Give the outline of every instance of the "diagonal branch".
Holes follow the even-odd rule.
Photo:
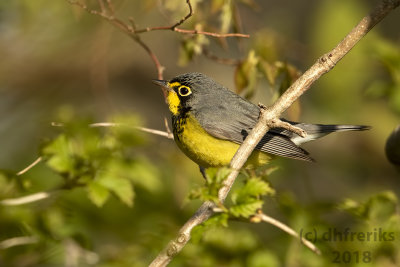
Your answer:
[[[17,173],[16,175],[18,176],[22,175],[28,171],[41,162],[43,158],[41,156],[39,157],[33,162],[22,170]]]
[[[259,212],[251,218],[251,222],[256,223],[263,222],[268,223],[280,229],[290,235],[300,240],[300,242],[310,249],[312,251],[318,255],[322,254],[321,253],[321,252],[313,243],[306,239],[302,237],[294,230],[287,225],[283,223],[278,220],[271,217],[267,215],[262,212]]]
[[[32,194],[16,198],[6,199],[4,199],[0,201],[0,205],[9,206],[13,206],[26,204],[38,201],[44,199],[48,198],[56,192],[56,191],[47,192],[43,191],[44,192],[39,192]]]
[[[224,202],[240,170],[256,146],[260,141],[267,131],[276,125],[271,121],[279,120],[279,116],[283,112],[306,91],[309,89],[312,84],[324,74],[331,70],[365,35],[391,11],[400,5],[400,0],[382,0],[372,11],[372,12],[363,18],[359,23],[335,48],[318,59],[316,63],[309,68],[299,79],[295,81],[283,95],[269,108],[261,108],[259,121],[249,134],[232,159],[230,166],[233,170],[228,176],[218,194],[220,201]],[[212,208],[216,205],[213,203],[205,202],[198,210],[180,230],[176,239],[171,241],[167,246],[153,261],[150,266],[166,266],[178,252],[179,253],[190,239],[190,233],[194,226],[201,224],[209,218],[213,213]]]

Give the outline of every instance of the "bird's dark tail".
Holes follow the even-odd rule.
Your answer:
[[[360,131],[367,130],[371,128],[370,126],[354,125],[331,125],[315,124],[295,123],[291,123],[294,125],[306,131],[308,135],[304,138],[298,136],[294,134],[290,137],[291,141],[298,145],[320,138],[328,134],[333,132],[350,131]]]

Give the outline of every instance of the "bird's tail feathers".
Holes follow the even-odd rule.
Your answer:
[[[352,131],[360,131],[367,130],[371,128],[370,126],[354,125],[331,125],[315,124],[293,123],[292,124],[306,131],[307,135],[305,138],[295,135],[290,136],[291,141],[298,145],[317,139],[322,137],[328,134],[333,132]]]

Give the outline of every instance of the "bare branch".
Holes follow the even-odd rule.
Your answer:
[[[250,221],[254,223],[258,223],[262,221],[271,224],[292,236],[300,240],[300,242],[310,249],[311,250],[318,255],[322,254],[321,253],[321,252],[313,243],[302,237],[300,237],[298,233],[287,225],[261,212],[253,216]]]
[[[303,138],[307,136],[307,135],[306,131],[287,122],[283,121],[279,119],[274,119],[270,121],[270,128],[283,128],[295,133]]]
[[[148,128],[144,127],[134,126],[126,124],[119,123],[105,122],[101,122],[97,123],[89,124],[89,127],[127,127],[135,129],[141,131],[165,137],[169,139],[174,139],[173,134],[169,129],[168,125],[166,123],[166,130],[168,131],[162,131]],[[63,123],[53,122],[51,122],[51,126],[58,127],[63,127],[64,125]]]
[[[187,6],[188,4],[189,12],[186,16],[176,23],[169,28],[174,29],[182,24],[193,15],[193,10],[190,0],[186,0]]]
[[[111,14],[115,14],[115,10],[111,0],[106,0],[109,11],[110,9]]]
[[[133,126],[125,124],[117,123],[103,122],[99,122],[101,123],[95,123],[88,125],[91,127],[128,127],[145,132],[165,137],[169,139],[174,139],[173,135],[169,130],[167,127],[167,132],[153,129],[148,128],[144,127]]]
[[[190,239],[190,234],[193,228],[198,225],[205,221],[213,214],[213,210],[215,207],[215,203],[209,201],[205,201],[190,219],[183,225],[175,239],[169,242],[169,243],[166,247],[148,267],[155,267],[166,266],[176,254],[178,254],[185,245]]]
[[[345,56],[358,41],[391,11],[400,5],[400,0],[383,0],[380,4],[374,8],[372,12],[361,20],[357,26],[331,51],[319,58],[316,63],[291,85],[289,89],[270,107],[260,109],[260,117],[257,123],[238,150],[234,156],[230,164],[232,171],[228,176],[218,194],[220,202],[223,203],[239,173],[239,171],[245,163],[258,143],[269,129],[277,125],[271,121],[279,119],[279,116],[313,84],[318,79],[324,74],[331,70],[343,56]],[[191,222],[188,226],[186,223],[179,231],[178,238],[180,242],[172,241],[154,260],[150,266],[166,266],[179,251],[183,248],[190,238],[190,232],[193,227],[193,223],[201,224],[213,214],[212,210],[213,204],[206,202],[199,209],[189,220]],[[172,243],[174,254],[167,253]]]
[[[173,137],[173,133],[171,131],[169,127],[168,121],[166,117],[164,117],[164,123],[166,130],[166,131],[169,135]]]
[[[180,33],[187,34],[191,34],[193,35],[198,34],[210,36],[218,38],[237,37],[244,38],[248,38],[251,36],[247,34],[237,33],[220,33],[210,32],[198,30],[192,30],[177,28],[171,28],[167,26],[162,26],[160,27],[148,27],[143,29],[135,30],[134,33],[138,34],[152,31],[163,30],[171,30]]]
[[[77,6],[91,14],[99,16],[106,20],[120,30],[129,36],[144,49],[151,59],[156,67],[158,79],[163,79],[163,74],[164,68],[156,55],[146,43],[142,41],[139,35],[141,33],[159,30],[170,30],[185,34],[199,34],[211,36],[219,38],[236,37],[243,37],[248,38],[250,35],[238,33],[218,33],[195,30],[189,30],[177,28],[181,25],[193,15],[193,9],[190,0],[186,0],[189,10],[188,14],[183,18],[181,20],[170,26],[153,27],[149,27],[137,30],[133,18],[128,19],[130,25],[119,19],[115,15],[115,9],[110,0],[98,0],[100,11],[90,9],[86,4],[76,0],[66,0],[72,5]],[[165,100],[167,94],[166,89],[162,88],[162,90]],[[106,6],[103,2],[106,1]]]
[[[134,23],[132,18],[128,18],[132,26],[129,25],[119,19],[115,17],[115,10],[110,0],[106,0],[107,4],[108,12],[107,11],[102,0],[98,0],[101,2],[100,6],[101,12],[94,10],[89,9],[86,5],[78,1],[72,0],[66,0],[71,4],[79,7],[87,12],[91,14],[100,16],[101,17],[129,36],[143,48],[147,53],[149,55],[155,66],[157,71],[158,79],[163,79],[163,74],[164,68],[161,64],[154,52],[151,50],[149,46],[142,41],[135,31]],[[166,93],[164,88],[163,90],[164,98]]]
[[[18,237],[15,237],[4,240],[0,242],[0,249],[7,249],[16,246],[32,244],[36,243],[39,241],[37,237],[33,236],[22,236]]]
[[[170,30],[181,33],[186,34],[199,34],[206,35],[219,38],[236,37],[249,38],[249,34],[235,33],[218,33],[210,32],[195,30],[190,30],[178,28],[181,25],[193,15],[193,9],[190,0],[186,0],[189,9],[189,13],[183,18],[179,21],[171,26],[148,27],[147,27],[143,29],[135,30],[134,29],[134,33],[138,34],[152,31],[163,30]]]
[[[42,161],[42,157],[38,157],[37,159],[28,166],[22,170],[17,173],[16,175],[19,176],[25,173],[35,166]]]
[[[101,13],[105,13],[106,12],[105,7],[103,1],[104,0],[97,0],[98,2],[99,8],[100,6]]]
[[[40,192],[25,196],[17,198],[8,199],[4,199],[0,201],[0,205],[1,204],[5,206],[14,206],[26,204],[35,202],[41,200],[45,199],[51,196],[55,191],[53,192]]]
[[[249,38],[250,36],[251,35],[239,33],[217,33],[204,31],[196,30],[188,30],[184,29],[174,28],[174,31],[181,33],[190,34],[198,34],[210,36],[220,38],[234,37]]]
[[[149,46],[140,39],[139,36],[133,35],[131,35],[134,40],[146,51],[152,60],[157,70],[157,73],[158,79],[163,79],[163,73],[165,69],[165,67],[161,65],[161,64],[158,58],[155,53],[151,50]],[[161,89],[163,90],[164,97],[166,97],[166,93],[165,89]]]

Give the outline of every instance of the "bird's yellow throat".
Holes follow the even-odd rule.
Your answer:
[[[179,111],[180,104],[180,100],[178,96],[174,91],[170,90],[169,92],[168,90],[167,100],[169,108],[173,115],[178,115]],[[176,82],[175,82],[173,83],[168,83],[168,85],[171,89],[172,88],[175,86],[179,86],[181,84]]]

